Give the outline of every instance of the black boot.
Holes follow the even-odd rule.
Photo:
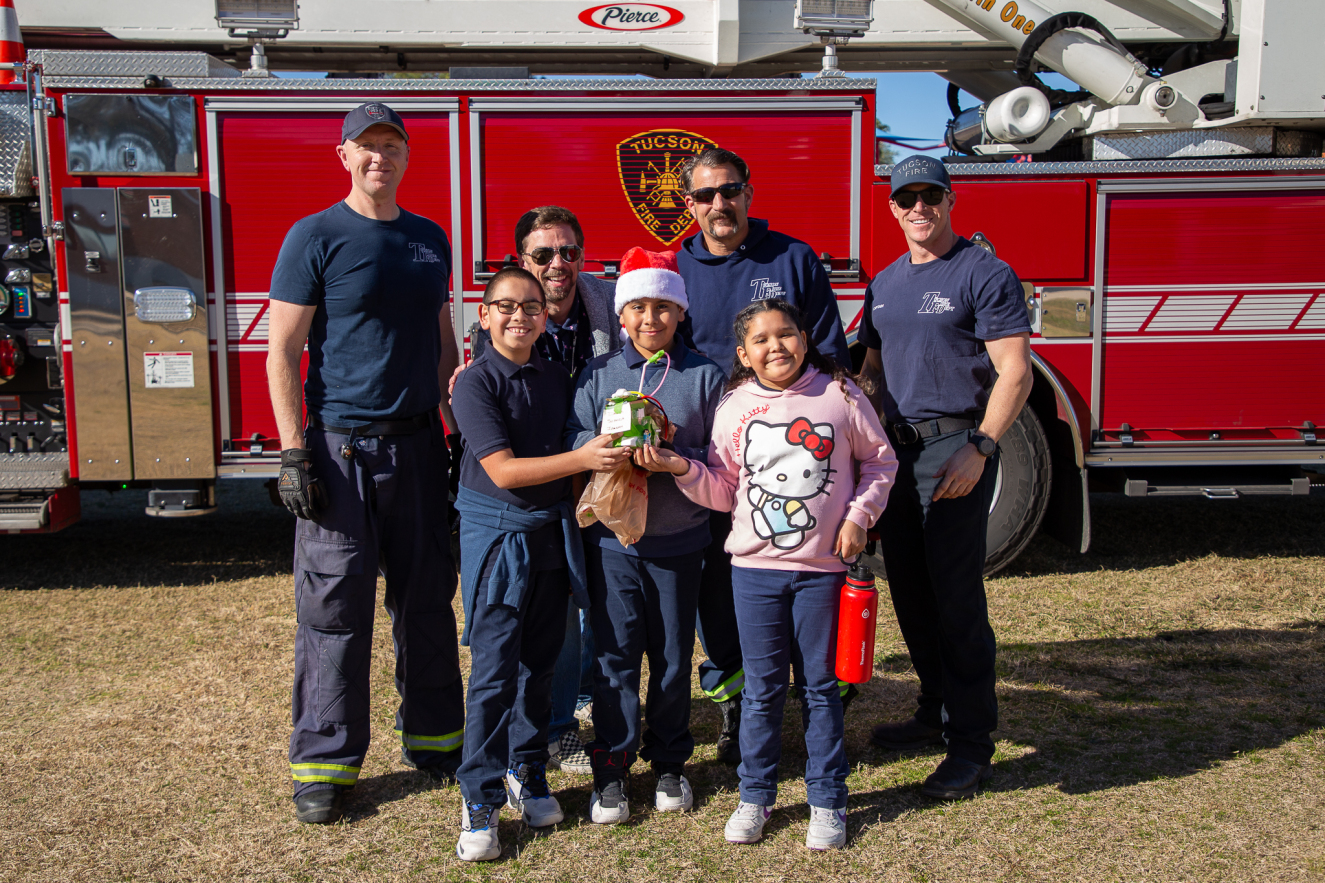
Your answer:
[[[722,717],[722,728],[716,744],[716,756],[719,761],[733,765],[739,764],[741,758],[739,740],[739,736],[741,717],[741,700],[739,696],[725,701],[718,704]]]

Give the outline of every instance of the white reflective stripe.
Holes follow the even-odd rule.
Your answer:
[[[1295,327],[1298,329],[1312,329],[1325,328],[1325,295],[1317,295],[1315,301]]]
[[[8,42],[15,43],[22,47],[23,43],[16,12],[12,5],[0,6],[0,42]],[[7,60],[19,60],[17,59],[3,59]]]
[[[1220,326],[1221,330],[1258,329],[1287,330],[1311,298],[1311,293],[1296,293],[1275,295],[1257,294],[1244,295],[1226,321]]]
[[[1221,296],[1169,296],[1147,327],[1147,331],[1200,330],[1213,330],[1236,298],[1231,295]]]
[[[1161,298],[1157,297],[1120,297],[1114,296],[1105,298],[1105,327],[1106,333],[1138,331]]]

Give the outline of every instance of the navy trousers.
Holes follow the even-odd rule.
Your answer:
[[[682,764],[690,758],[695,745],[689,726],[694,627],[704,553],[702,549],[684,555],[645,559],[591,545],[586,545],[586,564],[589,574],[590,610],[597,650],[593,718],[596,737],[590,749],[626,753],[626,768],[633,762],[638,748],[639,757],[650,763]],[[639,691],[642,660],[647,654],[650,670],[644,713],[647,728],[641,740]]]
[[[913,445],[893,445],[899,459],[899,470],[885,510],[877,525],[897,621],[921,684],[916,718],[929,726],[943,728],[950,754],[982,764],[991,760],[995,748],[990,734],[997,728],[997,702],[995,692],[995,636],[989,623],[983,579],[988,516],[997,474],[997,453],[987,462],[979,484],[965,497],[931,501],[938,481],[932,476],[949,457],[968,442],[969,432],[961,431],[922,440]]]
[[[781,756],[784,709],[793,664],[804,681],[801,686],[808,708],[808,725],[805,729],[807,802],[812,806],[838,810],[846,807],[848,767],[844,744],[843,712],[835,668],[838,614],[845,571],[826,573],[733,567],[733,584],[745,670],[740,736],[741,760],[738,771],[742,801],[767,806],[775,804],[777,789],[777,767]]]
[[[702,648],[707,658],[699,666],[700,685],[707,697],[714,702],[723,702],[740,696],[744,681],[744,674],[738,624],[732,594],[731,556],[723,550],[733,522],[730,513],[714,511],[710,517],[710,528],[712,540],[705,553],[698,605],[697,629]]]
[[[523,763],[545,763],[548,759],[548,727],[551,714],[551,692],[554,667],[565,637],[566,606],[571,586],[567,567],[533,572],[519,609],[486,602],[488,579],[496,558],[495,548],[482,570],[469,635],[471,659],[464,738],[463,760],[456,775],[466,802],[498,805],[506,801],[504,777],[508,769]]]
[[[441,424],[409,435],[355,439],[349,460],[338,452],[349,436],[312,428],[306,433],[313,471],[326,488],[329,507],[318,522],[298,519],[294,566],[297,619],[291,737],[289,758],[296,796],[308,791],[356,784],[369,744],[369,667],[378,572],[386,578],[385,606],[391,617],[396,656],[395,683],[401,699],[394,724],[407,755],[417,766],[454,765],[463,739],[464,703],[453,607],[457,581],[446,518],[448,456]]]

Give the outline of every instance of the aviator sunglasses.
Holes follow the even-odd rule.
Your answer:
[[[899,207],[905,210],[909,210],[915,206],[918,197],[922,199],[925,205],[933,207],[940,204],[948,191],[940,187],[931,187],[920,191],[899,191],[892,195],[893,202]]]
[[[531,317],[541,315],[547,307],[543,301],[532,301],[518,302],[507,300],[495,300],[485,305],[491,308],[495,307],[500,314],[507,315],[513,315],[518,310],[523,310],[524,314]]]
[[[733,200],[743,193],[747,185],[746,183],[737,182],[725,184],[717,187],[710,187],[700,188],[692,191],[687,195],[695,202],[701,204],[709,204],[713,202],[715,195],[719,194],[727,201]]]
[[[559,255],[565,263],[574,263],[579,260],[582,250],[580,246],[574,245],[564,245],[555,248],[551,247],[539,247],[523,255],[529,258],[538,266],[544,266],[550,263],[555,255]]]

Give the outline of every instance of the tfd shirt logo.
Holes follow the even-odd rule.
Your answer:
[[[665,245],[669,245],[679,238],[691,227],[692,219],[685,206],[680,175],[681,164],[688,158],[700,152],[717,146],[713,140],[697,134],[680,130],[658,129],[631,136],[617,145],[618,171],[627,200],[637,218],[653,236]]]
[[[927,292],[924,296],[921,307],[918,311],[918,314],[937,314],[956,310],[948,298],[940,296],[940,292]]]
[[[765,277],[751,280],[750,285],[754,290],[751,300],[755,301],[781,298],[785,298],[785,291],[779,283]]]
[[[411,242],[409,246],[413,254],[413,262],[435,263],[439,263],[441,259],[434,251],[424,244]]]

